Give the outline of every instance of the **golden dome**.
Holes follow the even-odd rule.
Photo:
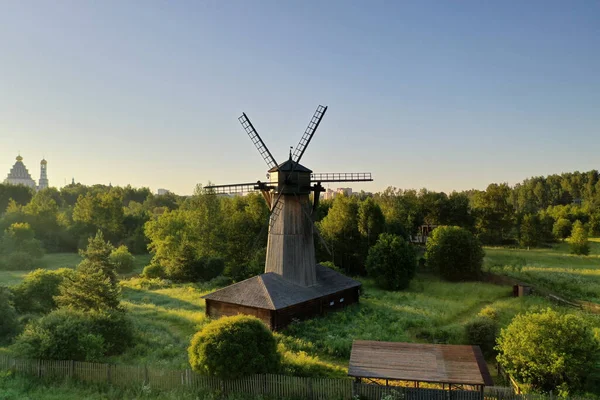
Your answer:
[[[48,162],[44,159],[42,159],[41,162],[42,165],[46,165],[47,163]]]
[[[23,156],[22,158],[19,154],[16,158],[17,161],[19,162],[23,160]]]

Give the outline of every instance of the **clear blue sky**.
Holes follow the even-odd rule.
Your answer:
[[[263,179],[267,168],[236,119],[245,110],[278,161],[285,161],[289,146],[296,145],[318,103],[330,107],[302,162],[316,172],[372,171],[376,182],[356,187],[376,192],[388,186],[442,190],[484,188],[490,181],[515,183],[529,176],[600,168],[600,3],[596,1],[274,1],[0,1],[0,171],[3,180],[19,150],[35,179],[39,177],[39,159],[47,157],[51,184],[61,186],[72,177],[85,184],[106,183],[167,188],[182,194],[191,193],[195,183],[234,183]]]

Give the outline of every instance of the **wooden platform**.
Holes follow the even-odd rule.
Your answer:
[[[357,378],[369,378],[395,380],[464,385],[491,386],[493,382],[481,351],[478,346],[431,344],[367,341],[356,340],[353,342],[348,375]]]

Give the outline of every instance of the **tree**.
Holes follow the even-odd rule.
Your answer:
[[[121,273],[127,273],[133,271],[135,261],[135,257],[131,254],[126,246],[122,245],[110,252],[109,261],[115,268],[116,272]]]
[[[121,193],[116,190],[96,192],[89,192],[84,196],[79,196],[73,211],[73,218],[74,222],[78,223],[83,236],[87,237],[100,230],[111,240],[116,241],[122,239],[124,215]]]
[[[540,221],[537,215],[533,214],[526,214],[523,218],[521,222],[520,229],[520,235],[519,242],[521,246],[526,247],[534,247],[538,245],[540,241],[541,227]]]
[[[451,226],[440,226],[434,230],[427,242],[426,247],[425,258],[428,265],[445,279],[453,281],[470,280],[476,279],[480,276],[484,253],[481,245],[471,232],[463,228]]]
[[[588,240],[588,236],[587,231],[581,221],[577,220],[573,225],[570,243],[571,254],[588,255],[590,251],[590,248]]]
[[[369,249],[366,265],[368,275],[374,279],[378,286],[384,289],[391,290],[400,290],[408,287],[411,279],[414,277],[417,265],[416,255],[412,245],[399,236],[391,234],[383,233],[380,236],[375,245]]]
[[[385,229],[385,219],[379,205],[370,197],[368,197],[359,203],[358,212],[358,229],[363,239],[367,251]]]
[[[509,200],[511,192],[510,187],[506,184],[490,184],[487,188],[485,192],[477,192],[472,198],[473,210],[476,221],[475,227],[479,238],[485,243],[494,244],[501,244],[510,238],[510,232],[513,225],[514,209]]]
[[[210,323],[193,336],[188,352],[191,368],[202,374],[216,376],[222,379],[234,379],[255,374],[276,373],[280,364],[280,356],[277,350],[277,343],[271,331],[266,327],[264,323],[255,317],[239,315],[232,317],[225,317]]]
[[[64,279],[73,279],[75,274],[74,270],[67,268],[63,268],[56,270],[52,270],[38,269],[27,274],[20,283],[13,288],[15,308],[21,313],[48,313],[57,307],[54,297],[60,294],[59,288]]]
[[[89,239],[87,249],[80,252],[84,259],[77,267],[75,276],[71,279],[65,279],[60,286],[60,295],[56,296],[55,300],[59,307],[66,307],[86,311],[93,311],[120,310],[120,291],[114,266],[109,259],[111,253],[114,248],[109,243],[104,241],[102,233],[98,232],[95,237]]]
[[[16,312],[12,302],[11,294],[8,288],[0,286],[0,321],[3,321],[0,325],[0,343],[6,343],[17,333],[19,326]]]
[[[498,339],[497,349],[499,353],[497,359],[507,372],[520,382],[532,385],[534,389],[546,392],[559,388],[563,395],[581,390],[587,377],[596,366],[600,347],[591,327],[586,320],[574,314],[561,314],[550,309],[540,312],[533,312],[517,315],[507,328],[503,329]]]
[[[357,199],[343,195],[340,195],[334,198],[333,204],[328,214],[319,224],[320,232],[334,254],[335,263],[348,273],[353,274],[362,274],[365,272],[364,267],[364,258],[361,247],[361,235],[358,228],[358,204]]]
[[[571,235],[572,225],[571,221],[565,218],[559,218],[554,224],[552,230],[553,235],[558,239],[563,240]]]

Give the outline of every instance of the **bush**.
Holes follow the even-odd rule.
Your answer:
[[[484,256],[484,252],[479,241],[475,238],[473,234],[466,229],[454,226],[440,226],[434,230],[432,234],[427,241],[425,257],[429,267],[440,274],[443,278],[451,281],[472,280],[477,279],[480,274]]]
[[[75,276],[75,271],[71,269],[63,268],[55,271],[40,269],[36,270],[29,273],[24,277],[23,281],[13,288],[15,307],[20,313],[48,313],[57,307],[54,297],[60,293],[59,287],[65,278],[71,279]]]
[[[233,317],[225,317],[210,323],[193,336],[188,352],[190,364],[194,370],[200,373],[216,376],[223,379],[233,379],[255,374],[273,373],[278,371],[280,363],[280,356],[277,350],[277,343],[271,331],[259,319],[249,316],[238,315]]]
[[[497,322],[489,318],[483,317],[478,317],[465,325],[465,332],[468,343],[472,345],[478,345],[481,349],[483,354],[487,357],[494,355],[494,349],[496,345],[496,341],[499,331],[499,326]]]
[[[131,254],[126,246],[122,245],[110,253],[109,259],[110,263],[114,266],[116,271],[119,273],[127,273],[132,271],[134,267],[135,257]]]
[[[498,314],[497,310],[493,307],[489,305],[488,305],[484,307],[483,307],[478,314],[479,317],[483,317],[496,321],[498,320]]]
[[[22,334],[17,337],[14,348],[18,354],[29,358],[86,361],[98,361],[103,357],[120,353],[132,343],[132,325],[122,312],[87,312],[71,309],[60,309],[54,311],[38,320],[29,323]]]
[[[571,221],[565,218],[559,218],[554,224],[552,230],[553,235],[558,239],[563,240],[570,236],[572,228],[572,224]]]
[[[11,294],[8,288],[0,286],[0,343],[7,343],[17,332],[19,327],[17,314],[12,303]]]
[[[377,285],[383,289],[392,290],[398,290],[408,288],[411,279],[414,277],[417,265],[416,255],[412,245],[399,236],[387,233],[383,233],[379,237],[375,245],[370,248],[367,256],[366,267],[368,276],[374,278]]]
[[[157,263],[151,263],[144,268],[142,273],[143,277],[150,279],[162,278],[166,276],[164,268],[159,264]]]
[[[600,346],[591,326],[582,318],[573,314],[560,314],[548,308],[547,311],[517,315],[506,329],[503,329],[498,339],[498,344],[496,348],[499,353],[496,359],[505,369],[511,375],[519,382],[531,385],[533,389],[545,392],[561,387],[563,392],[568,391],[572,392],[581,390],[590,373],[596,368]]]
[[[581,221],[576,221],[573,226],[572,233],[570,241],[570,249],[572,254],[583,255],[588,255],[590,251],[590,248],[588,240],[588,235],[586,230]]]
[[[5,261],[6,269],[12,271],[16,271],[31,270],[35,268],[37,264],[37,259],[30,254],[25,252],[18,251],[12,253],[7,256]]]

